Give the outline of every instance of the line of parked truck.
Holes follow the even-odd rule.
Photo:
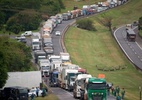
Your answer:
[[[51,16],[43,25],[41,35],[37,37],[32,37],[32,48],[34,51],[34,55],[35,63],[37,63],[41,72],[41,76],[49,80],[49,86],[52,87],[59,87],[69,91],[73,91],[73,94],[74,98],[79,98],[82,100],[107,100],[107,88],[111,88],[112,84],[110,84],[106,81],[105,76],[106,75],[102,75],[103,77],[97,76],[99,77],[94,77],[91,75],[87,73],[87,70],[82,68],[75,64],[72,64],[71,62],[69,53],[65,52],[60,52],[60,54],[56,55],[54,55],[53,43],[52,42],[51,34],[54,29],[57,25],[62,23],[63,20],[68,20],[82,16],[84,16],[92,14],[103,11],[108,9],[122,4],[128,1],[126,0],[108,0],[105,2],[98,2],[98,4],[88,5],[84,5],[80,10],[79,8],[75,6],[73,10],[66,13],[60,14],[54,15],[56,16]]]

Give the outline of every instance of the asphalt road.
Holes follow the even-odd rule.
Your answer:
[[[61,33],[61,35],[62,35],[65,29],[70,23],[74,21],[75,20],[71,20],[67,21],[63,21],[60,25],[59,23],[58,25],[54,30],[51,35],[52,35],[53,46],[54,48],[54,53],[55,55],[59,55],[61,51],[62,53],[63,51],[63,49],[61,45],[61,36],[57,36],[55,34],[56,31],[60,31]]]
[[[61,33],[61,35],[62,35],[65,29],[68,25],[74,21],[75,20],[70,20],[68,21],[63,21],[62,24],[58,24],[58,25],[51,34],[53,43],[54,50],[54,54],[57,55],[61,53],[59,52],[63,52],[63,48],[61,46],[61,36],[57,36],[55,34],[56,31],[60,31]],[[52,92],[53,93],[58,96],[59,99],[62,100],[78,100],[74,98],[73,97],[73,92],[70,92],[65,90],[58,87],[50,87],[50,88]],[[110,97],[109,95],[107,100],[115,100],[115,97],[111,96]],[[48,86],[48,83],[47,84]]]
[[[124,52],[131,62],[135,65],[140,69],[142,70],[142,49],[138,43],[136,42],[129,42],[126,37],[126,33],[125,29],[126,29],[124,26],[119,28],[114,32],[114,36],[120,46]]]

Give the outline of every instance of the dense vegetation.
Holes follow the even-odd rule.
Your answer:
[[[5,31],[9,31],[17,34],[21,31],[32,30],[36,30],[39,26],[42,19],[47,20],[48,17],[52,15],[54,15],[60,12],[61,10],[61,9],[65,8],[63,3],[62,0],[0,0],[0,19],[1,17],[0,24],[0,29]]]
[[[138,21],[139,21],[139,25],[138,26],[139,30],[142,30],[142,17],[140,17]]]
[[[96,31],[96,30],[93,24],[93,21],[87,18],[83,18],[85,19],[80,19],[76,21],[77,25],[78,28],[82,28],[83,29],[92,31]]]
[[[8,76],[7,73],[9,71],[26,71],[30,70],[32,65],[31,60],[32,56],[31,55],[31,51],[29,47],[28,47],[24,44],[20,42],[15,41],[17,40],[12,40],[7,36],[0,36],[0,88],[4,85]]]

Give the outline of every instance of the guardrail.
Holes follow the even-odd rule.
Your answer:
[[[64,42],[65,33],[66,33],[69,27],[73,25],[76,21],[75,19],[73,22],[66,26],[64,30],[63,31],[60,41],[61,41],[61,45],[63,50],[63,52],[67,52]]]

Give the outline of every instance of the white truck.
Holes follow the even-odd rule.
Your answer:
[[[62,62],[72,62],[70,61],[70,57],[69,53],[61,52],[60,53],[60,57],[62,60]]]
[[[63,20],[63,18],[62,14],[56,14],[57,20],[59,24],[61,24]]]
[[[47,55],[46,55],[45,51],[41,50],[36,50],[35,52],[34,50],[34,55],[35,63],[39,64],[40,60],[43,59],[47,59]]]
[[[69,65],[71,64],[68,65],[62,69],[58,78],[59,82],[59,86],[62,88],[66,89],[70,91],[73,90],[73,84],[77,75],[82,73],[78,72],[79,66],[74,64]]]
[[[53,38],[49,37],[47,38],[43,38],[43,45],[44,47],[49,46],[53,46],[52,39]]]
[[[50,66],[51,68],[50,64],[50,61],[47,59],[42,59],[39,61],[39,65],[41,72],[42,77],[48,77],[49,76]]]
[[[56,59],[51,59],[51,70],[56,69],[59,71],[60,67],[61,67],[62,61],[60,58],[54,58]]]
[[[78,70],[76,69],[71,69],[66,68],[62,69],[62,70],[61,74],[62,72],[61,77],[60,83],[61,81],[60,86],[65,89],[70,90],[69,86],[68,85],[68,80],[72,81],[70,82],[73,87],[73,82],[75,78],[74,75],[75,77],[75,73],[78,73]],[[66,77],[69,76],[68,74],[72,73],[71,74],[73,75],[70,75],[71,76],[73,77],[68,78],[70,77]]]
[[[33,36],[32,39],[32,50],[40,50],[41,49],[41,45],[40,38],[37,36]]]
[[[80,98],[81,97],[80,93],[81,95],[80,91],[81,87],[82,83],[83,85],[84,83],[83,79],[84,80],[87,78],[93,77],[89,74],[80,74],[76,77],[73,89],[73,94],[74,98]]]
[[[46,22],[43,27],[43,33],[49,32],[51,34],[53,30],[53,24],[49,22]]]

